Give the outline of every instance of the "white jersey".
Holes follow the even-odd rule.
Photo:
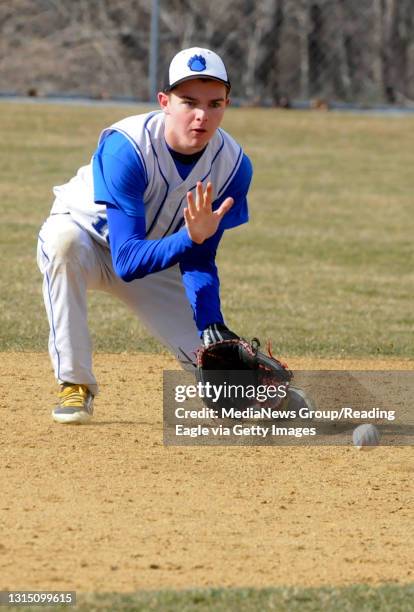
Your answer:
[[[197,181],[202,181],[204,191],[209,180],[215,189],[213,199],[220,197],[235,175],[242,161],[243,151],[236,141],[224,130],[218,129],[186,179],[181,178],[165,142],[164,131],[164,112],[156,112],[128,117],[105,129],[100,136],[99,145],[110,134],[115,131],[122,133],[131,143],[138,155],[144,169],[147,186],[143,196],[145,211],[147,238],[154,239],[165,237],[173,233],[183,225],[183,210],[186,206],[186,195],[188,191],[194,191]],[[106,205],[94,203],[94,190],[92,160],[90,164],[79,169],[76,175],[66,184],[54,187],[53,191],[56,197],[51,213],[70,213],[75,222],[86,230],[98,241],[107,245],[107,226]]]

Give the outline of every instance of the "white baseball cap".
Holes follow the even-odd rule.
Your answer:
[[[201,78],[206,78],[216,80],[222,82],[230,89],[230,83],[225,65],[222,59],[215,53],[209,49],[197,47],[192,47],[181,51],[175,55],[170,64],[168,72],[167,81],[163,91],[168,92],[182,82],[192,79]]]

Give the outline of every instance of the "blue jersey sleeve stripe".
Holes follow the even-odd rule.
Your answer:
[[[211,163],[210,172],[211,170],[211,168],[215,162],[217,158],[223,149],[224,145],[224,138],[222,133],[220,129],[219,128],[218,132],[221,138],[221,144],[218,150]]]
[[[144,157],[139,147],[135,141],[124,131],[122,129],[116,128],[113,130],[116,131],[122,134],[131,144],[136,151],[139,156],[141,162],[143,166],[145,177],[145,183],[147,187],[149,182],[148,176],[148,173]]]
[[[181,208],[182,204],[183,201],[186,196],[184,196],[180,201],[179,205],[175,212],[169,225],[166,231],[164,232],[163,237],[167,236],[172,226],[175,221],[178,214]],[[180,222],[181,224],[181,219]]]
[[[243,152],[241,147],[240,147],[238,156],[234,167],[231,172],[229,176],[220,190],[218,194],[218,198],[223,193],[231,181],[234,177],[240,165],[241,160]]]
[[[184,218],[181,218],[175,228],[174,227],[173,233],[175,233],[185,225],[185,221]]]
[[[212,161],[209,169],[205,176],[201,179],[202,183],[211,173],[211,172],[213,165],[222,151],[224,147],[224,139],[220,131],[219,132],[222,140],[221,144]],[[195,184],[192,188],[193,189],[195,188]]]
[[[159,171],[165,183],[166,187],[166,191],[163,199],[152,221],[149,225],[146,236],[150,234],[153,229],[155,224],[157,221],[162,210],[169,192],[169,184],[163,172],[162,171],[160,163],[154,146],[152,141],[150,132],[147,127],[148,121],[153,117],[149,117],[145,123],[144,126],[148,134],[150,141],[152,150],[158,166]]]
[[[157,211],[156,212],[154,217],[150,224],[146,234],[147,236],[150,234],[154,227],[160,215],[163,208],[169,192],[169,184],[167,180],[163,174],[162,173],[161,168],[160,168],[158,159],[154,151],[160,171],[161,174],[164,181],[166,185],[166,191],[163,198],[161,203]]]

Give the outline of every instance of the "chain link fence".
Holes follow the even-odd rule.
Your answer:
[[[170,58],[181,48],[189,46],[208,46],[222,55],[228,67],[233,86],[233,97],[247,103],[286,106],[297,101],[375,105],[383,103],[414,107],[414,0],[227,0],[211,0],[207,3],[197,0],[159,0],[159,24],[158,81],[160,86]],[[9,0],[0,4],[0,90],[45,95],[61,93],[105,97],[130,97],[148,101],[149,92],[148,71],[149,60],[151,0],[36,0]]]

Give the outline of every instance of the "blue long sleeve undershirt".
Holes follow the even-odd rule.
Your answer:
[[[141,217],[130,217],[111,204],[107,204],[108,225],[112,259],[115,271],[124,281],[128,282],[179,264],[185,290],[193,310],[195,321],[200,334],[210,323],[223,323],[219,295],[219,281],[215,258],[217,248],[224,230],[218,230],[216,234],[200,245],[192,242],[185,227],[172,235],[161,239],[149,240],[145,238],[145,220]]]
[[[246,222],[248,218],[246,196],[251,178],[251,164],[247,157],[243,158],[242,167],[221,198],[213,204],[216,209],[229,194],[237,200],[232,209],[225,216],[216,234],[201,245],[193,243],[185,227],[169,236],[156,240],[146,239],[145,210],[143,200],[143,194],[146,187],[142,165],[134,149],[124,136],[118,133],[112,133],[98,149],[93,159],[95,202],[106,203],[110,248],[115,271],[124,281],[129,282],[163,270],[174,265],[179,264],[185,290],[193,311],[196,324],[200,334],[210,323],[224,323],[220,305],[219,288],[220,284],[215,259],[217,248],[225,229]],[[185,159],[173,159],[183,179],[191,170],[195,162],[189,165]]]
[[[162,270],[181,262],[187,266],[191,265],[196,269],[203,266],[206,258],[215,257],[216,250],[223,231],[218,230],[215,235],[200,245],[192,242],[185,227],[170,236],[159,239],[149,240],[145,238],[145,220],[141,217],[130,217],[111,204],[107,204],[109,237],[114,268],[119,277],[128,282]]]

